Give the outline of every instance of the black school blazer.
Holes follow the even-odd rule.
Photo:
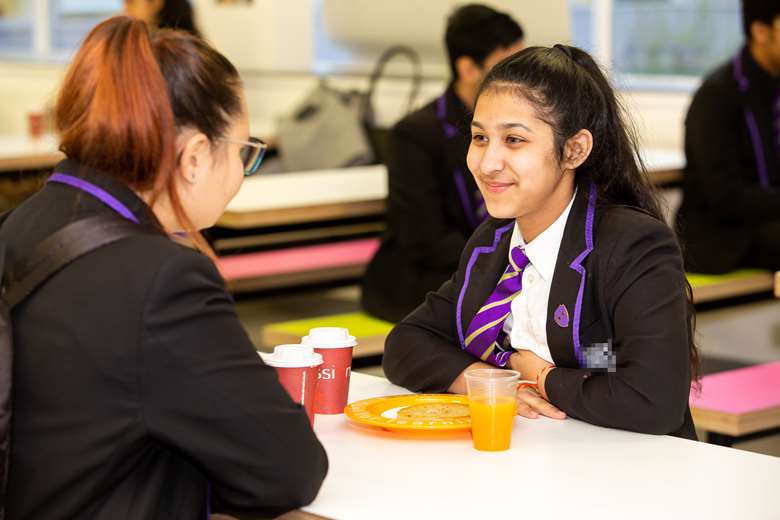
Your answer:
[[[466,165],[468,143],[467,110],[450,85],[443,97],[443,114],[439,113],[440,103],[437,99],[401,120],[393,129],[388,167],[387,227],[380,248],[367,268],[362,285],[362,306],[369,313],[387,321],[398,322],[423,302],[427,293],[438,288],[455,270],[464,247],[476,226],[475,214],[477,186]]]
[[[680,248],[670,227],[635,209],[619,206],[597,207],[595,188],[581,185],[565,227],[551,287],[547,320],[547,341],[557,368],[546,378],[546,390],[551,402],[571,416],[598,425],[654,434],[669,434],[696,439],[688,402],[690,383],[687,310],[684,274]],[[443,392],[467,366],[478,360],[461,348],[465,329],[493,290],[505,269],[514,220],[490,220],[478,228],[466,246],[456,274],[393,330],[385,343],[384,372],[392,382],[416,391]],[[587,348],[610,342],[617,359],[615,372],[589,367],[584,355]]]
[[[205,519],[207,509],[257,517],[275,516],[313,500],[328,468],[326,456],[301,407],[294,404],[281,386],[273,369],[262,363],[235,312],[232,301],[214,265],[206,256],[177,244],[155,229],[156,219],[145,203],[123,183],[67,160],[54,170],[83,178],[104,189],[129,208],[149,232],[111,244],[72,262],[14,309],[13,426],[6,519]],[[6,244],[10,264],[30,251],[33,245],[73,220],[100,213],[115,213],[100,201],[69,186],[51,183],[14,210],[0,229],[0,241]]]

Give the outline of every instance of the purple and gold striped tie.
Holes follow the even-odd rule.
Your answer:
[[[529,258],[520,247],[516,247],[511,250],[509,266],[499,280],[495,289],[473,319],[468,327],[464,341],[464,346],[467,351],[476,357],[495,366],[501,367],[505,366],[511,353],[502,351],[499,346],[503,340],[503,325],[506,319],[511,313],[511,303],[520,293],[522,289],[522,272],[529,262]]]

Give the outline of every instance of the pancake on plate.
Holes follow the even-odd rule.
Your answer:
[[[456,418],[467,417],[471,414],[468,405],[455,403],[426,403],[422,404],[412,405],[399,410],[397,415],[399,418],[410,419],[450,418]]]

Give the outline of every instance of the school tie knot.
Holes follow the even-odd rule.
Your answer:
[[[530,259],[526,254],[524,250],[523,246],[515,246],[510,253],[510,267],[516,272],[522,272],[525,268],[530,263]]]

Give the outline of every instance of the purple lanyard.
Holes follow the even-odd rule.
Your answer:
[[[48,182],[54,182],[68,185],[91,195],[103,202],[117,213],[126,219],[138,224],[139,220],[135,216],[125,205],[113,196],[101,188],[83,179],[66,174],[60,173],[55,173],[49,177]]]
[[[765,189],[770,188],[766,161],[764,155],[763,145],[755,116],[746,101],[744,111],[757,166],[759,181],[761,186]],[[737,54],[733,61],[733,72],[741,93],[746,96],[750,85],[748,79],[744,73],[742,64],[741,55]]]

